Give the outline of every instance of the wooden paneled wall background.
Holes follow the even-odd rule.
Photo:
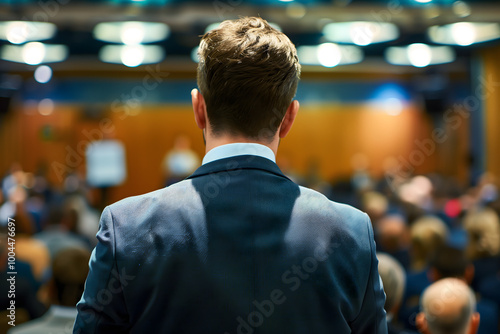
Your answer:
[[[482,87],[483,94],[478,97],[484,97],[485,117],[484,116],[486,135],[486,167],[488,171],[493,173],[498,177],[500,177],[500,96],[500,46],[486,50],[483,54],[484,64],[481,83],[485,86]]]
[[[34,172],[41,163],[47,165],[50,182],[60,186],[65,175],[73,169],[85,175],[84,148],[90,141],[103,138],[114,138],[123,142],[126,152],[128,177],[125,183],[111,190],[110,200],[115,201],[125,197],[151,191],[162,187],[164,178],[161,166],[162,159],[172,146],[177,135],[184,134],[191,138],[192,148],[202,157],[205,152],[201,131],[197,128],[189,105],[142,106],[132,115],[112,112],[105,107],[98,118],[85,117],[82,106],[57,104],[53,113],[46,116],[39,114],[35,105],[15,105],[0,126],[0,172],[5,173],[13,162],[19,162],[24,170]],[[301,106],[299,114],[290,134],[282,141],[278,156],[278,162],[285,160],[295,172],[303,174],[307,172],[312,163],[316,163],[323,178],[329,181],[348,176],[353,172],[352,157],[360,153],[367,157],[370,172],[377,177],[383,176],[384,166],[390,158],[397,162],[403,172],[427,173],[436,171],[451,175],[464,182],[467,178],[468,136],[468,119],[452,115],[437,125],[425,113],[410,104],[398,116],[392,116],[375,107],[363,104],[347,105],[310,105]],[[491,168],[500,168],[500,156],[496,155],[495,160],[489,160]],[[495,146],[490,145],[488,150],[498,147],[498,132],[496,132]],[[436,134],[435,126],[443,130]],[[498,112],[494,116],[498,125]],[[496,106],[500,101],[497,94]]]

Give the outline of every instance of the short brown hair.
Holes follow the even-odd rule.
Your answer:
[[[247,17],[222,22],[219,27],[206,33],[201,39],[198,55],[200,59],[197,74],[198,87],[206,102],[208,116],[213,134],[228,133],[255,139],[270,140],[275,134],[295,94],[300,76],[300,67],[295,47],[286,35],[271,27],[266,20],[258,17]]]
[[[79,301],[84,289],[85,282],[89,269],[88,264],[91,254],[88,250],[76,247],[67,247],[57,252],[52,263],[52,273],[57,295],[58,303],[63,306],[74,306]]]

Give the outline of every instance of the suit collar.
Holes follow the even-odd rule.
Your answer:
[[[257,169],[266,171],[288,179],[282,172],[276,164],[269,159],[253,155],[240,155],[214,161],[203,165],[196,170],[188,179],[196,178],[197,177],[214,173],[226,171],[227,172],[248,169]]]

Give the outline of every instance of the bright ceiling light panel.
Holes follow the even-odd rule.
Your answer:
[[[38,42],[31,42],[20,46],[18,45],[7,45],[3,46],[0,53],[1,59],[14,62],[25,63],[29,65],[38,65],[44,63],[51,63],[64,61],[68,55],[68,48],[64,45],[51,45]]]
[[[500,38],[500,23],[485,23],[463,22],[456,23],[440,26],[433,26],[428,29],[428,35],[431,41],[435,43],[444,44],[466,46],[478,43],[489,41]]]
[[[0,23],[0,39],[6,40],[13,44],[21,44],[32,41],[37,41],[46,40],[54,37],[57,29],[55,25],[51,23],[45,22],[17,21],[5,21]]]
[[[340,45],[333,43],[324,43],[316,46],[301,46],[297,48],[297,51],[300,63],[304,65],[319,65],[330,68],[340,65],[354,64],[362,61],[364,57],[363,51],[359,47],[347,45]]]
[[[37,68],[34,73],[34,77],[36,81],[43,84],[48,82],[51,80],[52,76],[52,70],[49,66],[43,65]]]
[[[338,43],[354,44],[362,46],[395,40],[399,37],[399,31],[396,25],[386,22],[375,22],[355,21],[353,22],[336,22],[327,24],[323,29],[324,36],[330,41]]]
[[[456,59],[455,53],[451,47],[445,46],[431,46],[420,43],[416,43],[403,47],[390,47],[385,50],[385,57],[386,61],[394,65],[411,65],[417,67],[425,67],[431,65],[442,64],[452,62]]]
[[[165,40],[170,35],[170,29],[165,23],[151,22],[128,21],[126,22],[105,22],[97,24],[94,29],[93,32],[95,38],[104,42],[117,43],[129,45],[136,45],[146,43],[153,43]]]
[[[431,47],[425,44],[421,43],[415,43],[408,46],[407,51],[407,56],[411,64],[416,67],[424,67],[428,66],[431,62],[432,58],[432,51]]]
[[[101,48],[99,55],[100,60],[104,62],[111,63],[122,64],[128,67],[136,67],[140,65],[157,63],[162,61],[165,56],[163,48],[155,45],[108,45]]]

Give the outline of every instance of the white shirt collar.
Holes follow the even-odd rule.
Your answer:
[[[235,156],[246,155],[253,155],[263,157],[275,162],[275,156],[273,151],[268,147],[264,145],[255,143],[233,143],[229,144],[218,146],[208,151],[202,161],[202,165],[217,160],[231,157]]]

